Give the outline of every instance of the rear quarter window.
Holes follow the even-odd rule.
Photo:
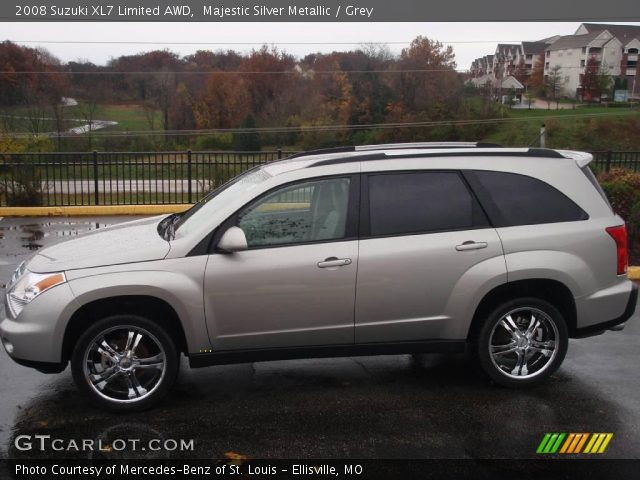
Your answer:
[[[495,227],[502,227],[578,221],[589,219],[587,213],[568,197],[557,189],[539,179],[514,173],[491,171],[480,171],[476,170],[471,173],[468,178]]]

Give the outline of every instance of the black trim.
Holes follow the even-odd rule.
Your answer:
[[[634,283],[632,285],[632,289],[625,310],[622,315],[612,320],[581,328],[577,328],[570,337],[573,338],[581,338],[598,335],[615,326],[626,322],[635,313],[638,295],[638,286]]]
[[[350,157],[341,157],[332,159],[322,160],[312,164],[308,168],[312,167],[325,166],[356,162],[374,160],[380,160],[389,158],[383,153],[371,153],[371,154],[348,156]]]
[[[61,363],[45,362],[26,360],[17,358],[10,356],[13,361],[22,366],[35,369],[42,373],[51,374],[55,374],[60,373],[66,369],[67,362]]]
[[[529,148],[527,153],[531,156],[547,158],[568,158],[563,155],[555,150],[542,148]]]
[[[201,354],[190,354],[189,359],[190,367],[195,368],[217,365],[263,361],[285,360],[311,358],[319,358],[357,356],[390,355],[421,353],[463,353],[466,348],[466,340],[424,340],[426,341],[353,344],[326,345],[303,347],[290,347],[232,350]]]

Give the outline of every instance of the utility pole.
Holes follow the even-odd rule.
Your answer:
[[[540,129],[540,148],[546,148],[546,128],[544,123],[542,123]]]

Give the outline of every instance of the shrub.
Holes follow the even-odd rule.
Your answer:
[[[634,261],[638,260],[636,253],[638,249],[636,242],[640,237],[640,173],[633,172],[623,169],[616,168],[609,171],[611,172],[602,172],[598,175],[598,179],[609,200],[614,211],[626,221],[627,227],[629,244],[631,247],[631,254]]]
[[[228,133],[221,133],[199,137],[196,142],[196,150],[228,150],[232,148],[233,142],[232,135]]]

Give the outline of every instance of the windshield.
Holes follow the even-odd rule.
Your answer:
[[[199,201],[192,207],[177,218],[174,224],[174,232],[179,232],[179,236],[186,236],[190,232],[199,228],[204,224],[210,223],[212,213],[226,202],[231,201],[271,177],[262,167],[256,167],[234,178],[208,194]]]

